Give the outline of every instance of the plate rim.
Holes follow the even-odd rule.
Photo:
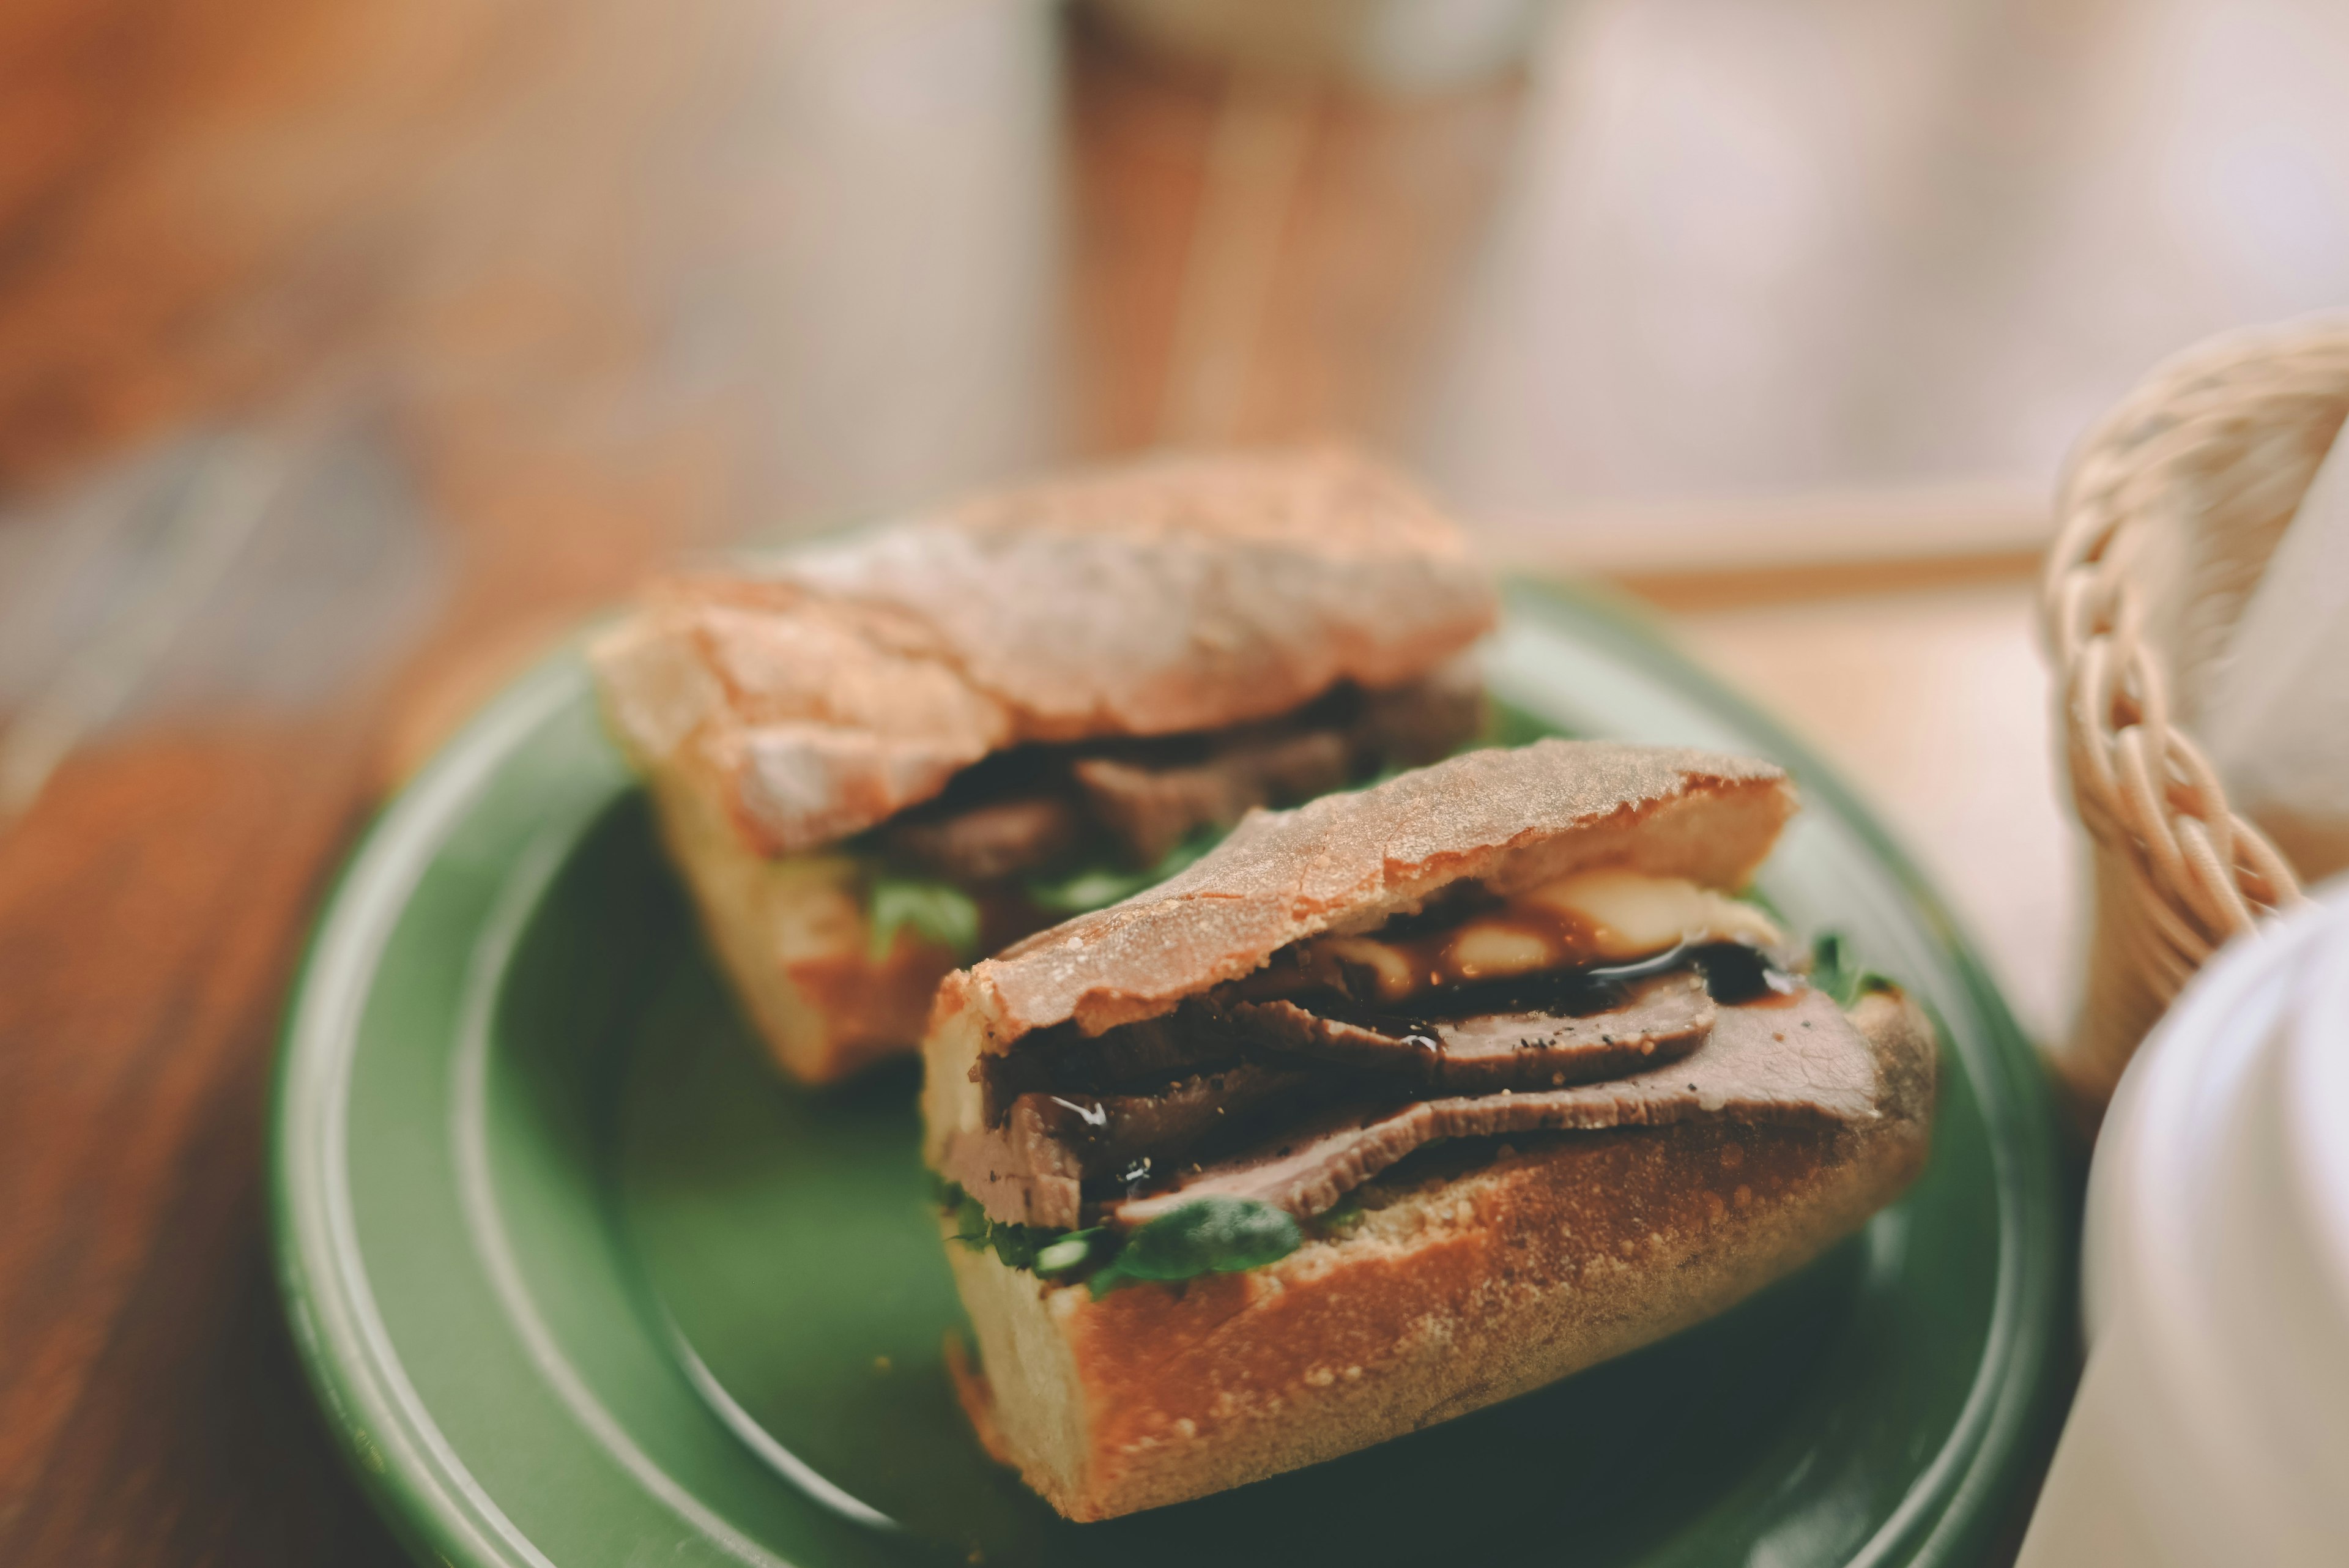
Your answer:
[[[349,1102],[340,1089],[356,1060],[357,1025],[383,947],[452,824],[486,787],[523,739],[585,691],[588,681],[574,633],[492,698],[376,813],[331,880],[288,992],[268,1110],[268,1190],[274,1274],[303,1371],[352,1472],[410,1555],[451,1563],[558,1568],[502,1512],[438,1429],[377,1315],[347,1207],[347,1168],[335,1158]]]
[[[1805,792],[1823,798],[1900,883],[1905,898],[1926,916],[1981,1020],[2005,1077],[2011,1119],[1985,1119],[1993,1162],[2015,1172],[2016,1179],[1993,1183],[2001,1215],[1999,1289],[1976,1382],[1952,1427],[1952,1439],[1972,1426],[1971,1441],[1957,1455],[1947,1443],[1920,1478],[1949,1469],[1930,1527],[1895,1560],[1918,1516],[1937,1499],[1916,1486],[1849,1561],[1847,1568],[1899,1561],[1915,1566],[1951,1563],[1970,1558],[2005,1521],[1989,1505],[1964,1507],[1971,1491],[2011,1496],[2020,1471],[2052,1444],[2059,1404],[2057,1344],[2076,1275],[2067,1265],[2075,1227],[2062,1199],[2064,1144],[2051,1082],[1966,928],[1905,847],[1830,763],[1783,721],[1680,647],[1654,611],[1621,590],[1596,582],[1557,583],[1510,576],[1504,583],[1512,607],[1554,622],[1567,610],[1641,656],[1668,666],[1674,681],[1761,739]],[[2026,1185],[2043,1200],[2025,1201]],[[2002,1375],[2020,1366],[2032,1376]],[[2026,1267],[2033,1254],[2044,1266]]]
[[[531,733],[573,701],[593,697],[576,631],[487,701],[374,815],[328,883],[287,992],[267,1111],[269,1215],[276,1282],[304,1375],[351,1470],[400,1543],[419,1560],[557,1568],[502,1512],[439,1429],[378,1316],[338,1160],[360,1019],[384,945],[454,824]],[[1685,652],[1647,607],[1603,586],[1510,574],[1502,578],[1508,612],[1587,639],[1595,632],[1609,651],[1647,666],[1759,742],[1861,839],[1926,920],[1982,1025],[2003,1077],[2004,1116],[1986,1119],[2000,1220],[1999,1283],[1975,1381],[1940,1449],[1851,1563],[1951,1563],[2005,1522],[1999,1502],[2053,1431],[2056,1349],[2067,1282],[2059,1119],[2036,1056],[1965,929],[1897,839],[1813,748],[1770,712]]]

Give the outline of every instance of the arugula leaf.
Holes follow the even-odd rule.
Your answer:
[[[1850,1009],[1864,993],[1898,989],[1892,981],[1879,973],[1854,966],[1846,951],[1844,940],[1839,932],[1830,930],[1820,933],[1814,943],[1809,983],[1831,997],[1840,1008]]]
[[[1027,895],[1039,908],[1056,914],[1073,915],[1105,908],[1176,875],[1217,845],[1227,830],[1210,825],[1203,825],[1151,867],[1137,872],[1096,866],[1085,867],[1058,878],[1034,878],[1027,883]]]
[[[944,1185],[940,1195],[946,1206],[953,1210],[956,1219],[955,1240],[974,1251],[990,1251],[1008,1266],[1048,1275],[1068,1272],[1086,1261],[1101,1231],[1072,1231],[999,1222],[989,1219],[978,1200],[951,1183]],[[1068,1245],[1073,1241],[1080,1244],[1073,1251]]]
[[[1095,1300],[1131,1282],[1185,1281],[1206,1273],[1244,1272],[1278,1260],[1302,1245],[1303,1234],[1296,1220],[1285,1211],[1257,1200],[1227,1197],[1200,1198],[1135,1230],[1120,1251],[1088,1282]]]
[[[961,961],[977,956],[980,937],[980,917],[977,904],[967,892],[950,883],[875,871],[870,875],[868,888],[869,955],[875,963],[887,957],[900,927],[909,927],[923,940],[948,950]]]
[[[936,1183],[938,1201],[955,1216],[954,1241],[975,1251],[991,1251],[1007,1266],[1029,1271],[1046,1278],[1064,1278],[1092,1269],[1089,1283],[1096,1300],[1123,1285],[1146,1281],[1174,1282],[1210,1272],[1242,1272],[1285,1257],[1303,1242],[1302,1230],[1288,1213],[1257,1200],[1218,1197],[1199,1199],[1141,1227],[1123,1239],[1108,1228],[1071,1231],[1003,1223],[990,1220],[978,1201],[952,1182]]]

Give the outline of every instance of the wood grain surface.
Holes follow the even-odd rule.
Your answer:
[[[303,927],[360,806],[362,735],[347,722],[94,748],[68,763],[32,815],[0,844],[0,1146],[8,1148],[0,1276],[0,1560],[92,1563],[391,1561],[396,1555],[343,1471],[297,1374],[273,1283],[260,1194],[264,1105],[276,1020]]]
[[[1736,572],[1644,584],[1712,617],[1694,629],[1752,683],[1816,684],[1820,660],[1878,671],[1866,703],[1820,701],[1805,716],[1876,715],[1828,750],[1920,799],[1909,815],[1969,857],[1961,803],[2038,787],[2008,722],[1960,757],[1905,753],[1904,682],[2009,711],[2036,697],[2007,599],[1947,598],[1944,639],[1904,638],[1899,593],[2013,574],[2030,548],[2030,513],[1920,512],[1973,564],[1837,578],[1889,607],[1824,622],[1795,603],[1827,578],[1741,570],[1805,535],[1804,487],[1963,480],[2033,496],[2070,433],[2156,354],[2204,329],[2335,286],[2330,164],[2208,189],[2168,167],[2183,121],[2129,118],[2198,26],[2226,25],[2237,47],[2193,57],[2200,127],[2338,145],[2339,95],[2293,62],[2342,58],[2328,26],[2276,45],[2257,5],[2022,11],[1937,0],[1873,21],[1824,0],[1756,12],[1705,0],[1590,0],[1532,73],[1438,99],[1396,101],[1149,60],[1042,0],[16,0],[0,9],[0,1563],[367,1563],[398,1555],[343,1472],[295,1370],[266,1271],[261,1137],[275,1027],[303,935],[356,828],[472,704],[555,638],[662,561],[872,514],[983,481],[1153,441],[1352,433],[1415,461],[1548,563],[1679,566],[1729,537],[1703,504],[1624,511],[1614,491],[1762,492],[1780,500],[1740,515]],[[2045,834],[2033,828],[2026,901],[2047,922]],[[2291,212],[2241,218],[2224,192],[2280,192]],[[2116,192],[2075,223],[2049,214],[2081,191]]]
[[[1144,444],[1165,429],[1172,357],[1230,364],[1183,433],[1246,438],[1392,424],[1498,167],[1516,88],[1389,111],[1320,92],[1280,97],[1269,112],[1298,159],[1274,190],[1244,190],[1206,246],[1271,243],[1239,259],[1240,314],[1197,300],[1195,227],[1228,94],[1220,78],[1147,64],[1040,5],[776,7],[709,0],[666,7],[511,0],[33,2],[0,12],[0,765],[36,782],[0,835],[0,1558],[26,1564],[358,1563],[398,1559],[308,1404],[269,1276],[261,1166],[267,1083],[282,1003],[306,927],[357,825],[476,701],[658,562],[746,535],[784,533],[1081,453]],[[1369,244],[1415,202],[1428,219]]]

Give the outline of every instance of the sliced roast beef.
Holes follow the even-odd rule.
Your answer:
[[[999,1124],[1014,1100],[1030,1093],[1104,1094],[1126,1085],[1158,1083],[1197,1070],[1237,1063],[1245,1047],[1226,1033],[1203,1026],[1202,1012],[1189,1005],[1174,1013],[1114,1028],[1099,1036],[1086,1036],[1071,1025],[1027,1037],[1013,1053],[982,1056],[971,1072],[983,1089],[983,1116],[989,1126]]]
[[[1440,1041],[1403,1022],[1378,1024],[1352,1021],[1285,999],[1264,1002],[1238,1002],[1222,1009],[1219,1015],[1233,1036],[1260,1049],[1368,1070],[1420,1086],[1438,1082]]]
[[[979,1202],[989,1217],[1000,1223],[1072,1229],[1079,1221],[1082,1203],[1081,1168],[1073,1153],[1053,1137],[1037,1108],[1016,1106],[1001,1126],[958,1132],[947,1142],[942,1173]]]
[[[1522,1011],[1413,1024],[1354,1021],[1330,1016],[1310,1000],[1236,1003],[1224,1012],[1230,1028],[1240,1037],[1269,1049],[1401,1078],[1420,1088],[1466,1094],[1556,1087],[1617,1077],[1686,1055],[1700,1046],[1717,1013],[1702,976],[1685,972],[1646,982],[1616,1009],[1583,1015]]]
[[[1619,1008],[1585,1015],[1531,1012],[1502,1013],[1437,1022],[1433,1027],[1441,1046],[1438,1083],[1444,1090],[1463,1094],[1560,1087],[1624,1076],[1688,1056],[1703,1045],[1720,1014],[1701,975],[1682,974],[1647,983]]]
[[[1474,737],[1483,722],[1483,689],[1473,667],[1464,666],[1404,686],[1376,691],[1340,691],[1289,717],[1205,736],[1204,748],[1146,744],[1080,759],[1071,770],[1093,818],[1118,836],[1138,864],[1154,864],[1202,826],[1231,827],[1253,806],[1292,804],[1334,790],[1387,765],[1416,766],[1440,759]]]
[[[1378,692],[1342,687],[1284,717],[1227,730],[1090,743],[1081,751],[1049,744],[1011,748],[963,770],[936,800],[900,814],[874,832],[890,859],[957,882],[981,882],[1048,869],[1099,833],[1116,842],[1136,867],[1154,864],[1202,826],[1231,826],[1253,806],[1292,804],[1329,792],[1389,764],[1415,765],[1436,760],[1473,737],[1481,722],[1483,697],[1473,669]]]
[[[1193,999],[1172,1013],[1087,1037],[1071,1028],[1030,1037],[1012,1053],[981,1057],[972,1073],[984,1090],[983,1115],[990,1126],[999,1123],[1015,1099],[1031,1093],[1113,1095],[1202,1069],[1255,1063],[1321,1062],[1392,1081],[1412,1092],[1468,1093],[1558,1086],[1615,1076],[1687,1054],[1700,1043],[1714,1014],[1701,975],[1685,971],[1644,982],[1609,1009],[1582,1015],[1532,1010],[1418,1024],[1362,1011],[1336,995],[1321,993],[1257,1002]],[[1589,995],[1604,1001],[1614,993],[1594,987]]]
[[[1154,864],[1202,826],[1231,827],[1252,807],[1299,801],[1343,786],[1353,776],[1352,749],[1344,734],[1330,728],[1291,732],[1281,726],[1236,732],[1217,740],[1209,756],[1195,763],[1162,766],[1108,756],[1079,759],[1071,771],[1094,818],[1116,836],[1138,865]]]
[[[1381,765],[1416,767],[1437,762],[1475,738],[1483,726],[1485,703],[1482,677],[1473,661],[1464,660],[1403,686],[1364,692],[1359,715],[1350,729],[1360,763],[1371,770]]]
[[[1083,829],[1082,818],[1072,802],[1056,795],[1032,794],[980,803],[942,814],[904,813],[881,829],[880,837],[889,858],[961,883],[983,882],[1046,867],[1077,844]]]
[[[1701,1118],[1758,1121],[1815,1118],[1856,1122],[1872,1118],[1877,1070],[1871,1047],[1826,994],[1807,988],[1781,1003],[1722,1008],[1702,1044],[1685,1057],[1615,1081],[1527,1093],[1508,1092],[1419,1101],[1398,1109],[1360,1106],[1328,1111],[1240,1157],[1216,1164],[1170,1189],[1117,1205],[1115,1217],[1127,1225],[1143,1223],[1197,1198],[1218,1195],[1257,1199],[1306,1218],[1325,1210],[1355,1187],[1429,1142],[1442,1138],[1671,1123]]]
[[[1174,1012],[1087,1037],[1071,1026],[1030,1036],[1015,1052],[983,1056],[971,1072],[983,1089],[983,1116],[988,1126],[999,1125],[1015,1101],[1030,1094],[1118,1095],[1202,1070],[1255,1062],[1272,1064],[1321,1062],[1399,1085],[1408,1091],[1470,1093],[1560,1086],[1621,1075],[1695,1050],[1715,1014],[1701,975],[1686,971],[1647,981],[1615,1008],[1578,1016],[1557,1012],[1519,1012],[1416,1024],[1360,1011],[1326,993],[1262,1002],[1188,1001]]]
[[[1260,1122],[1268,1110],[1286,1106],[1293,1109],[1300,1095],[1313,1085],[1315,1075],[1307,1070],[1242,1064],[1223,1070],[1189,1075],[1151,1094],[1071,1095],[1039,1094],[1023,1095],[1014,1106],[1013,1123],[1032,1121],[1067,1154],[1083,1177],[1121,1176],[1140,1158],[1153,1157],[1162,1170],[1210,1147],[1226,1147]]]
[[[1177,1169],[1184,1160],[1217,1155],[1257,1132],[1268,1116],[1294,1110],[1322,1076],[1309,1070],[1244,1064],[1211,1073],[1194,1074],[1148,1094],[1025,1093],[1012,1101],[1000,1126],[982,1132],[958,1134],[947,1150],[945,1173],[979,1200],[993,1219],[1008,1223],[1073,1227],[1081,1205],[1081,1182],[1103,1177],[1136,1184]]]

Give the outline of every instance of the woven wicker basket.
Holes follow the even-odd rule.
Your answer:
[[[2085,1120],[2096,1119],[2138,1042],[2210,952],[2267,914],[2302,900],[2293,870],[2260,831],[2231,810],[2213,769],[2189,733],[2235,621],[2349,410],[2349,317],[2324,317],[2209,340],[2158,367],[2082,441],[2058,495],[2059,535],[2044,570],[2042,607],[2076,813],[2093,842],[2095,912],[2086,984],[2075,1030],[2055,1063]]]

